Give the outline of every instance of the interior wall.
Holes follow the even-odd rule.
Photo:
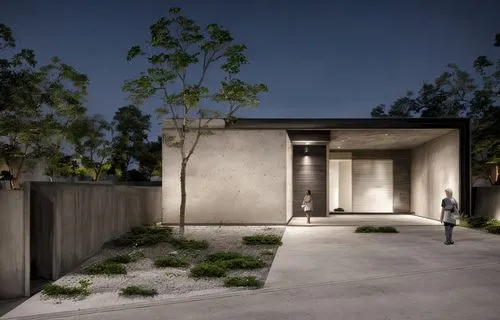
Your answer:
[[[460,163],[459,130],[453,130],[453,131],[415,148],[411,152],[411,209],[417,215],[437,220],[440,218],[440,206],[441,200],[444,196],[444,188],[452,188],[454,191],[454,196],[459,202],[460,196]]]
[[[329,160],[329,212],[333,212],[337,208],[339,207],[339,160]]]
[[[345,212],[352,212],[352,160],[340,160],[339,165],[339,207],[344,209]]]
[[[383,159],[379,160],[375,160],[352,160],[352,175],[353,185],[352,190],[353,194],[352,203],[352,208],[353,212],[385,213],[393,213],[393,165],[392,160]]]

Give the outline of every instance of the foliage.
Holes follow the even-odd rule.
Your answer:
[[[156,267],[163,268],[167,267],[182,268],[187,267],[189,266],[189,262],[185,259],[177,257],[169,256],[165,257],[164,257],[156,259],[154,263]]]
[[[243,257],[240,253],[234,252],[217,252],[207,256],[204,261],[211,262],[218,262],[241,258]]]
[[[461,218],[460,224],[467,227],[474,228],[483,228],[487,226],[490,219],[490,218],[478,216],[469,216],[471,217],[466,217],[462,219]]]
[[[263,256],[270,256],[274,255],[274,251],[270,250],[263,250],[259,253]]]
[[[139,163],[140,172],[148,181],[153,176],[161,176],[162,148],[162,138],[158,137],[156,141],[150,141],[145,143],[137,159]]]
[[[121,295],[126,296],[137,296],[150,297],[154,296],[158,294],[157,290],[153,288],[148,288],[137,286],[128,286],[125,288],[121,289]]]
[[[83,102],[87,92],[88,80],[86,76],[56,57],[52,58],[50,63],[39,67],[34,50],[23,49],[7,59],[0,59],[0,136],[5,137],[0,143],[0,155],[2,159],[8,166],[13,176],[12,187],[19,187],[15,185],[19,179],[24,165],[31,163],[35,160],[49,156],[60,149],[60,145],[65,138],[69,125],[86,112]],[[4,25],[0,25],[0,50],[15,47],[15,41],[9,28]]]
[[[44,287],[42,291],[43,294],[50,297],[69,297],[73,298],[83,296],[88,296],[90,293],[89,286],[90,288],[91,283],[88,279],[79,281],[79,286],[71,287],[54,284],[50,284]]]
[[[243,277],[229,277],[224,280],[224,286],[227,287],[253,287],[258,288],[262,287],[263,283],[263,282],[259,280],[254,276],[247,276]]]
[[[475,75],[471,75],[454,64],[450,64],[445,71],[432,82],[423,84],[417,95],[410,92],[404,97],[397,99],[391,106],[379,105],[372,109],[371,117],[467,117],[471,119],[472,137],[472,170],[474,175],[481,176],[488,178],[491,184],[500,184],[500,176],[496,171],[500,164],[500,59],[494,60],[481,56],[474,60],[473,64]],[[495,42],[498,46],[498,37]]]
[[[222,266],[227,269],[256,269],[264,267],[264,262],[254,257],[242,255],[238,253],[234,252],[218,252],[209,255],[205,258],[205,262],[214,263],[218,264]]]
[[[190,272],[191,276],[196,277],[224,277],[226,274],[227,268],[220,264],[216,263],[204,262],[200,262],[190,269]]]
[[[207,249],[209,245],[207,241],[205,240],[194,240],[182,238],[173,238],[168,242],[177,248],[183,250],[203,250]]]
[[[67,155],[59,150],[57,150],[52,154],[47,157],[47,174],[53,178],[56,176],[65,177],[72,177],[78,175],[80,167],[78,162],[73,156]]]
[[[111,154],[112,160],[112,164],[114,168],[119,168],[123,174],[122,178],[126,181],[137,181],[129,178],[129,168],[133,161],[137,161],[145,148],[149,131],[151,126],[150,115],[146,115],[138,108],[132,105],[119,108],[116,112],[113,118],[112,124],[114,132]],[[137,178],[136,174],[131,178]]]
[[[125,266],[121,263],[111,262],[105,261],[103,262],[94,264],[86,268],[86,272],[89,274],[96,275],[117,275],[126,274],[127,272]]]
[[[282,244],[281,240],[281,236],[276,235],[272,235],[258,234],[259,235],[248,236],[244,236],[243,238],[243,242],[248,245],[280,245]]]
[[[167,227],[149,227],[145,226],[141,227],[136,227],[131,229],[131,231],[120,237],[111,241],[115,246],[125,247],[133,247],[152,246],[156,245],[160,243],[165,243],[171,241],[172,237],[172,229]]]
[[[123,255],[118,255],[110,258],[105,261],[107,263],[113,263],[126,264],[135,261],[134,257],[132,255],[126,254],[121,254]]]
[[[234,120],[234,116],[238,110],[244,107],[254,107],[259,105],[259,94],[267,91],[265,84],[249,84],[238,78],[242,66],[249,62],[245,54],[246,46],[234,42],[231,33],[218,24],[209,24],[203,29],[193,20],[182,16],[180,8],[170,8],[168,17],[162,17],[150,27],[150,39],[146,43],[146,47],[134,46],[128,52],[127,59],[130,60],[141,57],[146,58],[148,68],[135,79],[126,81],[123,88],[130,95],[133,105],[142,105],[148,100],[158,98],[160,106],[156,111],[159,118],[169,118],[174,122],[175,134],[163,137],[170,147],[178,148],[181,156],[180,182],[181,186],[180,224],[179,232],[182,237],[184,230],[186,199],[186,167],[202,136],[211,134],[209,124],[213,119],[224,118],[229,123]],[[219,74],[223,75],[218,89],[211,91],[205,82],[210,69],[219,66]],[[201,69],[199,75],[197,68]]]
[[[396,228],[389,226],[382,226],[378,227],[370,226],[361,226],[357,228],[356,227],[355,233],[399,233],[399,232]]]
[[[485,227],[485,230],[489,232],[489,233],[496,234],[500,234],[500,224],[493,224]]]
[[[78,173],[82,176],[89,176],[94,181],[99,181],[101,177],[110,167],[109,162],[112,150],[111,143],[108,139],[108,135],[112,135],[112,125],[100,115],[94,115],[92,116],[85,116],[81,117],[72,123],[68,130],[68,140],[74,147],[76,156],[79,160],[81,166]]]
[[[334,212],[344,212],[345,210],[344,209],[339,207],[340,208],[336,208],[335,207]]]

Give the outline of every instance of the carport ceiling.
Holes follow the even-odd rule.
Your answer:
[[[341,129],[337,130],[331,130],[331,136],[330,149],[342,149],[346,150],[369,149],[411,149],[452,131],[453,129]]]

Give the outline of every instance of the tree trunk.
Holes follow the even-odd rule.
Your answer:
[[[185,220],[186,198],[186,167],[187,163],[184,159],[181,164],[180,178],[181,192],[180,214],[179,225],[179,234],[182,238],[184,235]]]

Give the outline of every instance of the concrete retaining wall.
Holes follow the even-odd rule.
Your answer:
[[[0,190],[0,298],[5,299],[26,296],[30,296],[29,257],[29,230],[30,226],[29,215],[29,202],[25,202],[25,193],[30,190],[11,191]]]
[[[287,212],[286,166],[287,160],[287,134],[285,130],[232,130],[216,129],[213,136],[203,136],[187,166],[187,198],[186,223],[241,224],[261,223],[266,224],[282,224],[286,222]],[[162,183],[163,195],[163,223],[179,223],[180,191],[180,153],[178,149],[171,148],[163,144],[163,179]],[[175,134],[172,130],[164,129],[167,134]]]
[[[105,242],[128,231],[132,227],[161,221],[161,188],[155,187],[137,187],[129,186],[72,184],[66,183],[37,183],[32,183],[31,201],[38,204],[32,209],[33,221],[38,221],[33,230],[32,236],[36,239],[37,246],[31,257],[35,259],[35,263],[39,274],[55,280],[65,273],[69,272],[83,261],[97,252]],[[52,256],[51,262],[45,257]]]
[[[481,216],[493,218],[500,220],[500,186],[487,186],[483,187],[472,187],[472,212],[474,216]]]
[[[460,160],[459,131],[455,130],[422,145],[416,148],[411,151],[411,208],[417,215],[437,220],[440,218],[441,205],[441,201],[445,196],[444,189],[448,187],[454,189],[454,197],[460,202]]]

